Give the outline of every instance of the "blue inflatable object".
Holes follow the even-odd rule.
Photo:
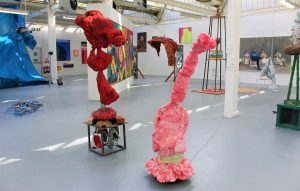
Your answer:
[[[27,52],[26,45],[24,41],[28,40],[29,47],[34,47],[37,42],[32,41],[33,37],[29,37],[27,32],[23,37],[17,30],[21,27],[25,27],[24,17],[19,15],[0,13],[0,89],[3,88],[19,86],[26,85],[32,85],[36,84],[47,83],[47,82],[36,70]]]
[[[27,46],[33,50],[35,47],[37,43],[32,34],[31,35],[31,31],[27,28],[25,27],[21,27],[18,29],[18,33],[22,36],[24,42]]]

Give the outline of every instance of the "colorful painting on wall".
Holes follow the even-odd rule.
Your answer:
[[[179,28],[179,43],[184,44],[188,43],[192,43],[192,27],[182,27],[184,28]]]
[[[113,57],[112,63],[108,66],[108,80],[110,84],[113,84],[121,81],[132,76],[133,74],[133,62],[134,58],[132,50],[133,44],[133,32],[126,28],[114,22],[113,23],[115,28],[120,29],[122,32],[125,38],[126,42],[124,46],[118,47],[117,47],[113,45],[109,47],[108,48],[108,53],[110,53]]]
[[[143,33],[138,33],[137,36],[137,52],[146,52],[147,50],[147,33],[145,32],[141,32]]]
[[[290,73],[291,59],[289,55],[284,54],[284,49],[289,45],[289,41],[290,37],[288,36],[281,36],[279,37],[265,37],[243,38],[240,39],[240,60],[239,69],[243,71],[255,71],[260,72],[260,68],[261,69],[268,63],[270,58],[272,58],[274,63],[275,69],[277,73]]]
[[[135,46],[133,47],[132,48],[133,62],[133,75],[135,79],[138,78],[138,60],[137,47]]]
[[[179,50],[177,51],[175,55],[176,59],[176,77],[183,66],[184,54],[184,52],[183,54],[184,46],[182,45],[178,45]]]

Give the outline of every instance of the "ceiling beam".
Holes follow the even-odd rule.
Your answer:
[[[158,24],[157,20],[153,19],[144,18],[138,17],[127,16],[125,17],[134,23],[145,24],[150,24],[148,25],[154,24]]]
[[[0,3],[7,4],[7,5],[10,4],[20,4],[20,2],[19,1],[7,0],[0,0]]]
[[[213,6],[214,7],[218,7],[222,5],[223,4],[223,0],[211,0],[207,2],[206,5]],[[201,0],[195,0],[201,3],[204,3],[203,1],[201,2]]]
[[[141,12],[154,15],[158,15],[160,11],[158,10],[144,9],[145,10],[138,9],[134,7],[128,6],[122,6],[124,5],[120,6],[118,5],[117,7],[118,9],[127,10],[139,12]]]
[[[115,2],[117,6],[117,8],[133,11],[146,13],[149,14],[158,15],[160,11],[160,9],[153,6],[148,6],[147,9],[143,8],[137,7],[135,3],[131,2],[121,1],[115,1]]]
[[[220,11],[222,14],[227,4],[228,0],[224,0],[222,5],[220,7]]]
[[[69,26],[76,26],[75,22],[70,20],[56,20],[56,22],[58,25]],[[46,19],[40,19],[34,18],[27,21],[30,23],[40,23],[47,24],[48,22],[48,20]]]
[[[166,8],[166,5],[164,4],[160,11],[160,12],[157,17],[157,22],[159,23],[161,20],[163,16],[164,12]]]
[[[181,2],[173,0],[152,0],[150,1],[158,3],[162,4],[165,4],[174,7],[180,8],[191,11],[208,15],[215,15],[216,13],[216,8],[211,7],[211,9],[209,9],[201,7],[194,5]]]

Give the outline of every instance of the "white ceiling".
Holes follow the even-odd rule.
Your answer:
[[[148,0],[148,5],[147,9],[143,8],[137,6],[135,0],[113,0],[117,6],[117,10],[130,19],[133,23],[138,24],[156,24],[163,21],[165,22],[188,18],[200,18],[207,17],[216,13],[216,7],[223,8],[226,4],[227,0]],[[272,9],[276,7],[282,7],[279,0],[241,0],[241,10],[245,12],[250,11],[264,9]],[[32,12],[37,12],[47,7],[46,1],[50,0],[0,0],[0,5],[18,4],[23,1],[22,5],[22,9]],[[57,23],[64,25],[74,25],[74,21],[70,20],[66,20],[62,18],[62,15],[66,15],[66,13],[58,12],[57,17]],[[47,15],[44,10],[43,14],[32,19],[28,19],[29,22],[34,23],[47,23]],[[82,15],[85,11],[85,4],[80,2],[80,8],[78,13]],[[289,0],[299,4],[300,4],[300,0]],[[93,1],[91,0],[78,0],[79,2],[88,1]],[[98,1],[102,2],[102,0],[92,0],[94,1]],[[51,0],[54,1],[59,2],[59,0]]]

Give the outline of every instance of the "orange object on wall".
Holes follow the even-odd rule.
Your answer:
[[[73,55],[74,57],[78,57],[79,55],[79,50],[75,49],[74,51],[73,49]]]

